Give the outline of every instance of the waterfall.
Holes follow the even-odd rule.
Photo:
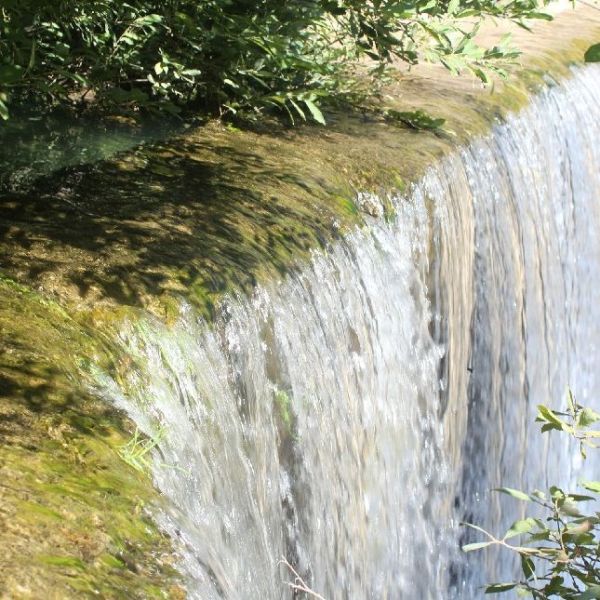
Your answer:
[[[215,323],[207,324],[183,301],[178,322],[167,326],[145,314],[124,323],[116,337],[123,356],[118,375],[96,374],[97,391],[128,412],[142,431],[157,437],[152,469],[155,483],[167,500],[158,522],[181,545],[179,568],[186,578],[189,598],[291,598],[289,562],[313,589],[327,598],[479,598],[483,582],[512,575],[514,558],[500,554],[463,555],[459,549],[466,532],[459,522],[467,519],[497,531],[518,517],[518,503],[488,491],[499,485],[530,489],[558,481],[574,482],[581,462],[563,437],[540,435],[534,421],[537,403],[562,406],[569,385],[583,404],[594,405],[599,388],[600,292],[600,67],[575,70],[571,79],[538,95],[527,109],[496,126],[490,135],[434,165],[406,196],[392,198],[396,215],[387,221],[375,218],[285,277],[257,289],[252,298],[228,297]]]

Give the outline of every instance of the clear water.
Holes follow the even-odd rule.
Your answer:
[[[465,557],[458,548],[465,539],[464,518],[498,531],[518,517],[518,503],[488,492],[497,485],[531,488],[561,481],[574,483],[579,467],[577,454],[563,438],[540,437],[533,422],[538,402],[561,406],[569,384],[581,402],[598,408],[600,317],[600,68],[593,65],[535,99],[529,108],[461,152],[435,166],[407,197],[394,198],[398,216],[389,224],[375,218],[368,229],[354,232],[287,279],[257,290],[253,298],[230,298],[215,325],[209,327],[184,303],[180,320],[169,328],[146,316],[124,325],[118,339],[128,365],[118,377],[98,376],[98,391],[125,409],[148,435],[162,431],[154,460],[153,479],[169,502],[159,521],[181,544],[180,568],[187,578],[190,598],[268,599],[293,597],[284,557],[324,598],[473,598],[482,596],[481,583],[512,576],[512,557],[487,553]]]
[[[177,132],[182,127],[170,122],[157,122],[140,126],[90,117],[75,118],[70,112],[41,113],[30,110],[14,116],[0,128],[0,190],[12,191],[25,189],[39,177],[45,176],[61,168],[92,163],[109,158],[122,151],[130,149],[138,145],[160,139]]]

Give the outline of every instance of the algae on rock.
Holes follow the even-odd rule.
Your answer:
[[[117,448],[127,441],[131,426],[125,416],[87,392],[78,373],[78,360],[100,357],[104,350],[83,326],[68,316],[61,307],[24,287],[2,277],[0,285],[0,541],[3,550],[0,559],[0,596],[10,598],[183,598],[184,594],[173,567],[174,557],[171,541],[163,536],[153,523],[152,514],[161,501],[148,477],[133,470],[118,456]]]

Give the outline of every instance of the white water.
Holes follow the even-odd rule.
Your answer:
[[[465,560],[459,549],[463,518],[498,530],[516,518],[517,503],[488,494],[489,488],[500,485],[528,488],[575,477],[576,453],[564,451],[562,437],[549,447],[533,423],[538,402],[561,406],[569,384],[583,404],[597,403],[600,326],[600,68],[591,66],[533,101],[529,108],[462,152],[434,167],[406,198],[396,198],[397,217],[391,224],[375,220],[367,230],[356,231],[286,280],[258,290],[252,299],[231,299],[215,326],[210,328],[186,305],[179,322],[169,329],[145,315],[123,327],[118,341],[131,366],[116,380],[98,377],[101,392],[126,410],[147,434],[165,428],[153,470],[156,485],[170,501],[160,523],[183,544],[180,567],[187,577],[190,598],[291,599],[288,570],[278,562],[284,556],[324,598],[479,598],[482,582],[511,576],[511,558],[482,554]]]

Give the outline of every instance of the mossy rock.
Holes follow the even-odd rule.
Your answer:
[[[384,197],[405,189],[436,161],[489,130],[509,113],[523,108],[533,94],[547,84],[548,73],[555,79],[568,76],[570,65],[582,61],[586,46],[600,34],[600,13],[582,5],[575,11],[564,11],[554,23],[536,23],[534,34],[515,31],[515,44],[526,51],[521,65],[515,66],[509,83],[498,82],[490,93],[467,76],[455,78],[440,67],[423,65],[408,73],[399,69],[395,80],[385,91],[389,111],[421,110],[446,121],[441,131],[421,131],[393,125],[373,114],[330,113],[328,127],[270,128],[260,132],[234,130],[216,122],[191,130],[162,142],[145,144],[103,162],[62,169],[40,179],[27,190],[0,195],[0,268],[14,279],[40,289],[72,309],[123,305],[143,307],[168,320],[179,297],[186,297],[210,320],[223,294],[235,292],[249,293],[260,282],[278,278],[305,261],[313,249],[324,249],[339,236],[369,219],[355,205],[356,192],[375,192]],[[491,27],[485,34],[490,44],[505,31]]]
[[[102,360],[103,348],[83,326],[68,316],[61,307],[24,287],[2,277],[0,281],[0,525],[0,596],[4,598],[184,598],[173,564],[175,559],[172,544],[155,526],[151,514],[160,507],[160,499],[148,475],[133,470],[119,457],[118,449],[129,440],[132,425],[125,416],[84,390],[78,370],[79,361],[85,359]]]

